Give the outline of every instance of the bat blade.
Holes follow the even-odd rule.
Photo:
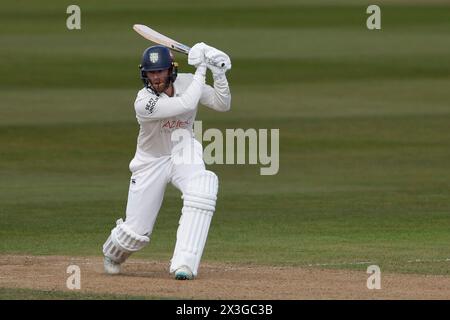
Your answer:
[[[163,45],[175,51],[187,54],[189,53],[190,47],[176,41],[166,36],[161,34],[145,25],[139,24],[135,24],[133,27],[134,30],[146,39],[158,44]]]
[[[145,25],[139,24],[135,24],[133,27],[134,30],[146,39],[158,44],[165,46],[175,51],[183,53],[188,54],[191,48],[188,46],[178,42],[152,29]],[[226,63],[222,63],[218,65],[213,64],[218,67],[224,67]]]

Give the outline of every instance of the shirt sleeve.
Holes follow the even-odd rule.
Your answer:
[[[134,105],[137,118],[141,120],[157,120],[175,116],[194,110],[197,106],[202,93],[205,82],[204,76],[194,75],[193,80],[184,93],[178,97],[165,97],[163,98],[147,91],[143,91],[143,93],[138,94]]]
[[[200,98],[200,103],[205,106],[220,112],[224,112],[230,110],[231,104],[231,96],[230,89],[225,75],[214,80],[214,88],[208,85],[203,85],[202,94]]]

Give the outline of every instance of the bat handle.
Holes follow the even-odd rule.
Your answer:
[[[225,62],[223,62],[219,64],[214,63],[210,60],[208,59],[207,58],[205,62],[208,63],[212,64],[216,67],[222,68],[225,67]]]
[[[223,68],[225,65],[225,63],[223,62],[219,64],[213,64],[217,67]]]

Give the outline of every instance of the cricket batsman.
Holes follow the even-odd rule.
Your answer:
[[[103,246],[104,262],[104,271],[108,274],[118,274],[121,270],[121,266],[132,253],[137,251],[149,244],[152,231],[163,200],[166,186],[169,182],[181,191],[183,202],[174,251],[170,266],[170,272],[177,280],[190,280],[197,276],[200,262],[207,238],[209,228],[215,209],[218,190],[218,178],[215,173],[205,169],[202,154],[202,145],[194,138],[193,127],[199,103],[216,111],[223,112],[230,110],[231,96],[225,72],[231,68],[231,61],[227,54],[204,43],[198,43],[190,49],[187,62],[196,68],[195,74],[182,73],[178,74],[177,65],[172,54],[168,48],[158,45],[147,48],[143,54],[139,74],[145,86],[138,92],[134,105],[137,120],[140,126],[136,152],[129,166],[131,173],[125,221],[119,219]],[[175,161],[175,150],[185,151],[191,155],[192,161],[184,162]],[[176,130],[185,130],[190,138],[176,141],[171,137]],[[212,73],[214,81],[213,86],[205,84],[205,76],[208,68]]]

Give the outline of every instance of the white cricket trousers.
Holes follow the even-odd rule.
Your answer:
[[[190,163],[176,163],[172,156],[165,156],[155,159],[142,168],[132,173],[129,190],[126,211],[126,218],[124,224],[139,235],[145,235],[149,236],[152,232],[155,222],[162,204],[166,186],[170,182],[179,190],[184,194],[190,177],[198,172],[206,170],[202,157],[202,146],[198,141],[194,140],[194,151],[192,155],[195,160]]]

